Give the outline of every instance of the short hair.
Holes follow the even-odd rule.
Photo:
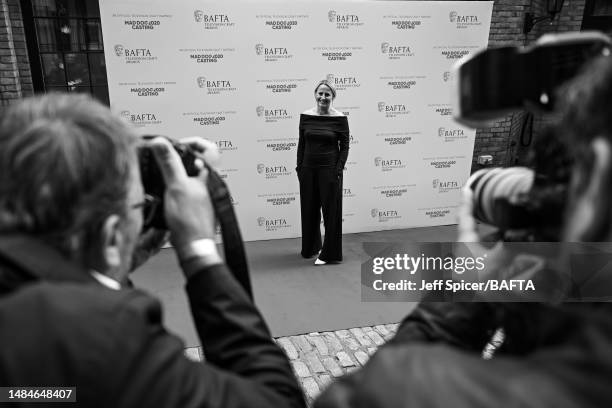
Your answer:
[[[138,138],[121,118],[112,114],[108,108],[87,95],[53,93],[24,99],[8,108],[0,121],[0,233],[24,233],[35,236],[52,245],[68,256],[78,253],[83,254],[97,244],[97,238],[104,219],[111,214],[125,215],[127,208],[127,196],[133,163],[137,160],[135,148]]]
[[[317,91],[320,86],[325,85],[330,88],[332,94],[332,98],[335,99],[336,95],[336,91],[335,87],[327,80],[326,79],[319,81],[314,90],[315,95]]]

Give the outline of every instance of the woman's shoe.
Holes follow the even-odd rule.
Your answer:
[[[322,265],[324,265],[328,262],[323,261],[318,258],[317,258],[314,263],[315,266]]]

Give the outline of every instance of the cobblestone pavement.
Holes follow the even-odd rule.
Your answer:
[[[293,370],[301,385],[309,404],[326,386],[334,377],[338,377],[357,369],[365,364],[368,359],[376,350],[382,344],[393,336],[399,324],[386,324],[328,332],[317,332],[301,335],[276,338],[275,340],[287,355],[291,363]],[[202,361],[203,354],[201,348],[187,348],[185,352],[188,357],[196,361]]]

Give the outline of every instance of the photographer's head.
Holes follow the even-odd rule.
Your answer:
[[[25,99],[7,109],[0,123],[0,233],[25,234],[39,238],[82,266],[120,278],[125,277],[131,262],[131,258],[142,224],[142,208],[143,194],[136,153],[137,137],[120,118],[113,115],[106,107],[87,96],[66,94],[50,94],[45,96]]]
[[[612,117],[608,103],[612,100],[612,58],[602,57],[592,62],[574,79],[563,88],[559,105],[561,121],[559,128],[565,133],[565,138],[575,155],[570,191],[570,199],[564,234],[564,241],[609,241],[612,237],[612,191],[611,187],[612,175]]]

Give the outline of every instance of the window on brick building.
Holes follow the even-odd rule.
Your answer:
[[[109,104],[108,88],[98,0],[21,0],[22,10],[30,57],[34,88],[36,92],[49,92],[53,91],[90,93],[105,104]]]
[[[582,30],[599,30],[612,35],[612,0],[586,0],[585,5],[582,27]]]

